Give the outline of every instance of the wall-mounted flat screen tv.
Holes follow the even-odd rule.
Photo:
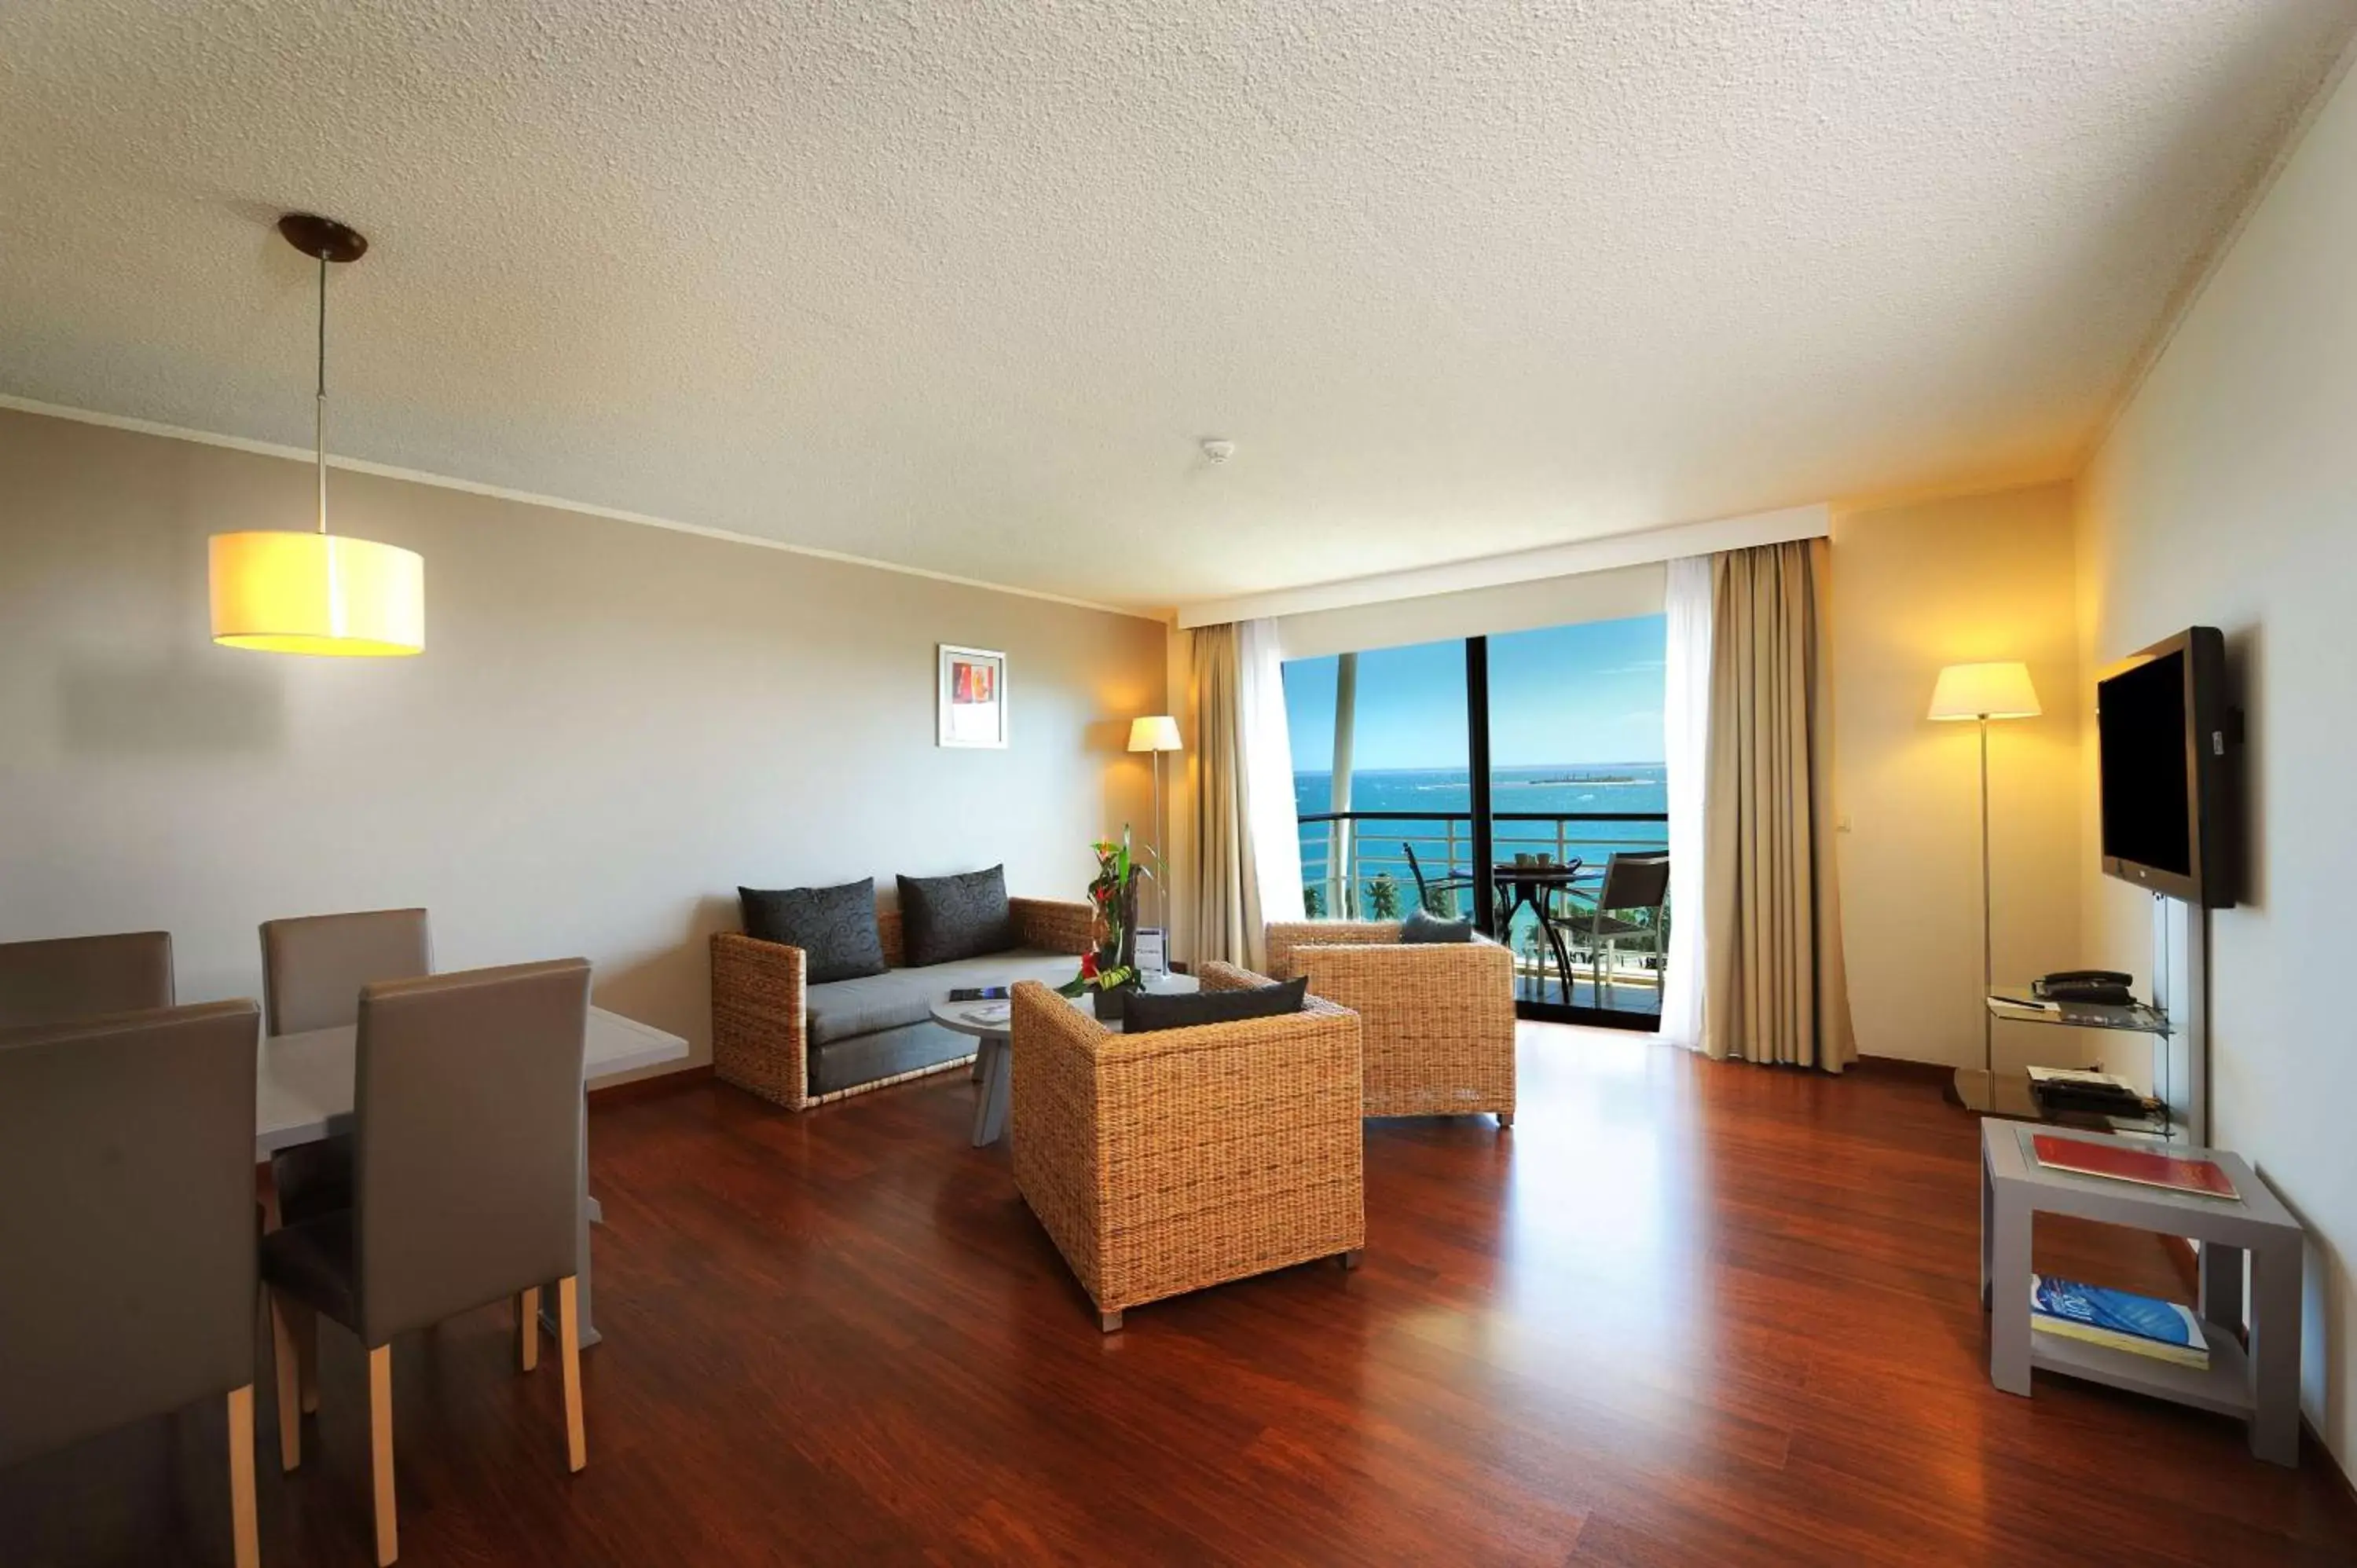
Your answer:
[[[2104,873],[2190,903],[2223,908],[2235,902],[2233,753],[2238,746],[2228,702],[2222,636],[2215,628],[2195,627],[2135,654],[2098,683],[2101,863]]]

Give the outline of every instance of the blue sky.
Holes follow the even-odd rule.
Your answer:
[[[1664,751],[1663,726],[1664,618],[1653,616],[1503,634],[1490,638],[1492,761],[1498,767],[1661,761]],[[1463,643],[1455,640],[1362,652],[1360,656],[1354,770],[1464,767],[1468,745]],[[1295,770],[1324,773],[1331,767],[1337,658],[1290,660],[1285,667],[1287,712]]]

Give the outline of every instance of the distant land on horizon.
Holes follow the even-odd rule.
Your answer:
[[[1545,775],[1542,779],[1514,778],[1516,784],[1541,782],[1578,783],[1612,782],[1656,782],[1666,766],[1663,759],[1603,761],[1591,763],[1559,762],[1544,764],[1496,765],[1491,769],[1493,779],[1507,775]],[[1469,779],[1469,768],[1458,766],[1433,768],[1351,768],[1354,780],[1375,777]],[[1330,779],[1333,771],[1329,768],[1295,770],[1296,779]]]

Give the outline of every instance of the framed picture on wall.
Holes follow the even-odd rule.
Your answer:
[[[966,747],[1004,747],[1007,744],[1006,658],[1004,652],[952,645],[939,645],[939,746]]]

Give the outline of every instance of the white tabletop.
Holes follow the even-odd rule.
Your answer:
[[[952,1031],[977,1037],[1002,1036],[1011,1030],[1011,1000],[952,1001],[944,999],[934,1003],[931,1009],[932,1020]]]
[[[952,1001],[945,998],[932,1004],[931,1011],[933,1021],[954,1032],[984,1039],[1006,1037],[1011,1032],[1011,1000]],[[1200,989],[1200,983],[1194,976],[1174,972],[1144,977],[1141,987],[1151,993],[1173,994],[1192,993]],[[1076,1007],[1093,1014],[1093,996],[1087,993],[1065,999]]]
[[[353,1108],[356,1027],[340,1027],[263,1038],[259,1050],[255,1148],[258,1157],[342,1130]],[[588,1009],[585,1047],[585,1081],[686,1058],[689,1047],[684,1039],[593,1006]]]

